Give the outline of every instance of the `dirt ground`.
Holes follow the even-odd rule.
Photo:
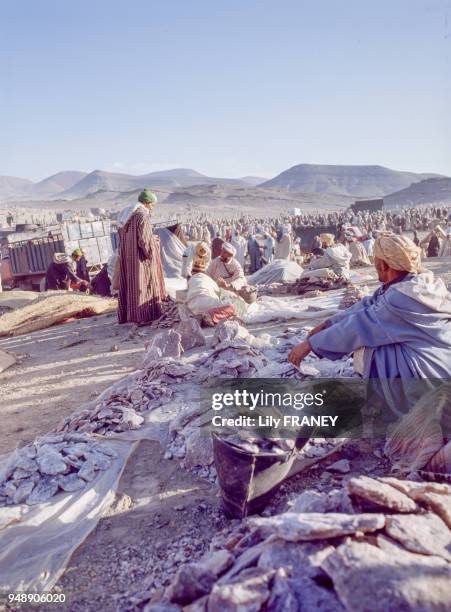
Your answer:
[[[30,442],[38,435],[50,431],[63,418],[85,403],[93,399],[114,382],[140,366],[145,341],[155,332],[143,327],[137,331],[134,325],[129,324],[118,326],[115,313],[71,322],[22,336],[0,339],[0,348],[14,355],[18,360],[17,365],[0,374],[0,385],[2,398],[0,413],[3,425],[0,437],[0,455]]]
[[[54,589],[67,594],[68,602],[63,608],[71,611],[112,610],[141,610],[151,591],[165,585],[181,563],[202,556],[215,534],[222,530],[230,531],[235,522],[224,519],[216,489],[207,482],[181,469],[176,461],[164,459],[159,443],[147,441],[139,444],[122,474],[115,502],[93,532],[73,555],[66,571]],[[39,434],[49,432],[61,418],[72,413],[81,405],[93,399],[112,383],[140,366],[145,342],[156,332],[147,328],[136,329],[133,325],[118,326],[114,315],[105,315],[70,323],[20,337],[0,340],[0,348],[17,355],[19,363],[0,374],[2,431],[0,437],[0,454],[30,442]],[[274,502],[275,507],[283,506],[288,496],[301,491],[308,486],[330,487],[339,476],[321,475],[314,469],[296,477],[286,484]],[[353,470],[369,473],[384,473],[387,468],[376,449],[359,458],[359,451],[346,451],[354,464]],[[439,259],[425,263],[449,284],[451,280],[451,261]],[[280,327],[280,322],[251,329],[253,333]]]

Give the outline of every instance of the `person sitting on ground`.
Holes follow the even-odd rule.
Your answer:
[[[203,259],[207,266],[209,262],[211,250],[206,242],[200,241],[202,242],[195,243],[191,242],[186,248],[183,254],[182,259],[182,269],[181,273],[183,278],[189,278],[192,274],[192,268],[194,260]]]
[[[92,280],[91,285],[91,290],[94,295],[98,295],[104,297],[111,297],[112,294],[111,289],[111,281],[109,277],[108,270],[108,265],[106,262],[98,273]]]
[[[81,287],[86,288],[89,284],[87,280],[78,277],[73,271],[71,263],[71,257],[65,253],[55,253],[52,261],[47,268],[45,280],[45,290],[69,290],[71,283]]]
[[[335,243],[335,238],[333,234],[327,234],[329,233],[320,236],[322,247],[325,253],[321,256],[311,259],[310,264],[310,270],[330,269],[338,276],[342,278],[348,279],[350,275],[350,266],[351,254],[347,248],[342,244]]]
[[[212,260],[207,270],[207,274],[216,281],[219,287],[225,289],[238,290],[247,284],[242,267],[235,257],[236,253],[236,249],[230,243],[226,242],[222,246],[220,255]]]
[[[348,249],[351,255],[350,266],[357,267],[362,266],[371,265],[371,262],[369,258],[368,254],[363,245],[354,235],[350,234],[346,234],[345,237]]]
[[[375,265],[381,285],[372,296],[365,297],[349,308],[336,314],[312,330],[308,338],[296,346],[288,355],[289,361],[297,366],[312,350],[317,356],[336,360],[353,353],[355,368],[364,378],[381,379],[445,379],[451,377],[451,296],[442,279],[435,279],[432,271],[421,271],[421,250],[405,235],[385,234],[377,239],[374,246]],[[391,406],[397,402],[396,392],[387,388],[387,395]]]
[[[192,269],[192,275],[188,281],[186,306],[195,316],[201,316],[203,321],[209,325],[214,325],[224,319],[237,316],[241,317],[247,312],[247,306],[243,299],[233,293],[218,286],[217,282],[206,273],[206,264],[204,258],[196,257],[193,262]]]

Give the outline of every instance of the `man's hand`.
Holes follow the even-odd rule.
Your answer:
[[[310,337],[318,333],[324,329],[325,329],[326,325],[326,322],[323,322],[315,327],[308,333],[308,337]]]
[[[217,282],[218,286],[222,288],[226,288],[227,287],[227,283],[226,282],[223,278],[219,277],[216,282]]]
[[[311,351],[312,350],[310,344],[308,340],[305,340],[292,349],[288,355],[288,359],[291,363],[297,367],[299,367],[300,364]]]

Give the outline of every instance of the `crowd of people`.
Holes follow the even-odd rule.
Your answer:
[[[215,308],[222,308],[225,296],[229,301],[232,293],[242,299],[249,299],[246,276],[277,260],[294,261],[311,271],[331,270],[340,277],[349,278],[350,267],[374,263],[376,238],[387,233],[398,235],[410,235],[413,243],[422,251],[423,256],[451,256],[451,216],[449,207],[408,208],[400,210],[355,211],[351,209],[341,211],[260,217],[241,215],[231,218],[209,219],[205,213],[181,221],[179,237],[185,240],[186,248],[183,258],[182,275],[189,280],[195,275],[203,275],[188,285],[196,286],[196,296],[202,288],[204,298],[207,292]],[[146,188],[140,193],[138,204],[129,206],[118,215],[117,222],[120,247],[112,270],[105,267],[94,281],[94,289],[105,287],[101,293],[108,293],[111,288],[119,293],[119,322],[133,321],[144,324],[161,316],[161,305],[166,297],[158,236],[152,230],[151,213],[157,202],[156,196]],[[79,248],[70,255],[57,253],[47,271],[45,289],[68,289],[69,287],[86,290],[90,282],[86,259]],[[236,307],[226,309],[228,313],[236,311]]]
[[[186,305],[189,311],[205,325],[214,325],[225,319],[243,317],[256,296],[248,282],[247,275],[276,260],[294,260],[303,263],[303,272],[314,275],[325,273],[348,279],[351,264],[374,265],[381,284],[372,296],[366,297],[315,327],[306,339],[291,350],[287,359],[297,367],[311,353],[333,360],[352,354],[355,369],[363,378],[378,380],[446,379],[451,376],[451,296],[443,280],[421,266],[423,256],[450,255],[451,217],[449,208],[409,209],[394,213],[389,211],[324,213],[254,219],[248,216],[212,222],[203,216],[185,223],[180,238],[186,235],[182,274],[187,280]],[[122,211],[118,218],[119,250],[110,281],[118,292],[118,321],[146,325],[161,316],[166,298],[165,282],[161,258],[159,237],[152,230],[151,213],[157,202],[156,196],[146,188],[140,195],[138,203]],[[83,253],[78,249],[71,255],[57,254],[47,270],[46,285],[47,289],[87,288],[89,278]],[[385,399],[398,417],[402,406],[398,387],[388,385],[383,391]],[[451,444],[444,444],[440,467],[451,472]],[[306,228],[314,229],[308,244],[302,243],[302,231]],[[334,232],[321,231],[333,227]]]
[[[375,238],[383,232],[392,232],[399,235],[407,233],[412,235],[412,240],[423,249],[426,256],[451,256],[451,207],[441,207],[407,208],[395,211],[381,210],[375,212],[346,210],[338,212],[318,213],[308,213],[297,215],[280,215],[276,217],[264,217],[254,218],[249,215],[244,215],[233,219],[225,218],[210,220],[203,214],[185,221],[182,226],[187,239],[192,242],[204,242],[211,247],[213,258],[218,256],[222,242],[228,242],[236,248],[236,257],[242,267],[251,274],[263,266],[277,259],[290,259],[301,262],[303,253],[322,254],[314,250],[323,248],[319,233],[307,243],[301,238],[304,228],[334,228],[338,234],[337,242],[347,245],[352,250],[359,250],[364,263],[371,263]],[[358,243],[364,247],[365,253],[359,248]],[[426,232],[426,236],[418,237]]]

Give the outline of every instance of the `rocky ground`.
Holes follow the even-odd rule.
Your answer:
[[[65,592],[69,602],[64,608],[70,610],[135,610],[144,608],[152,598],[158,598],[171,583],[180,565],[201,559],[208,551],[213,540],[224,540],[239,528],[239,521],[226,519],[222,513],[217,490],[209,482],[181,469],[177,461],[165,459],[163,450],[157,442],[143,441],[138,446],[122,474],[115,502],[94,531],[73,555],[67,569],[55,588],[55,592]],[[68,416],[84,403],[96,397],[109,385],[140,366],[145,343],[156,333],[143,327],[137,330],[132,326],[117,326],[113,316],[107,315],[67,324],[18,338],[0,340],[0,347],[16,354],[20,363],[0,375],[0,384],[9,400],[0,406],[2,421],[1,452],[8,452],[33,440],[37,435],[50,431],[63,416]],[[262,515],[268,517],[286,511],[297,496],[308,488],[324,495],[342,486],[352,477],[364,474],[383,476],[390,472],[379,445],[359,444],[354,442],[326,460],[286,482]],[[450,277],[449,261],[427,263],[449,283]],[[267,324],[251,332],[276,330],[279,324]]]

